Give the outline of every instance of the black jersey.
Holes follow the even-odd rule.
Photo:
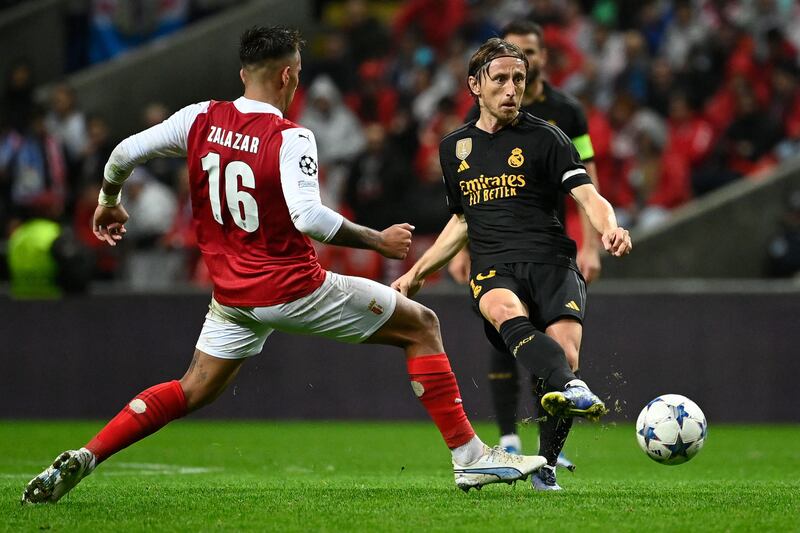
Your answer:
[[[554,263],[574,267],[576,244],[567,236],[557,216],[561,193],[567,193],[576,186],[592,183],[571,140],[559,128],[522,111],[512,123],[493,134],[480,130],[473,120],[445,137],[440,144],[440,156],[450,213],[463,213],[468,225],[469,247],[472,259],[473,273],[497,263],[534,262]]]
[[[527,112],[556,126],[564,132],[573,142],[582,162],[588,162],[594,160],[594,151],[588,131],[588,125],[586,117],[580,103],[574,98],[543,80],[543,90],[533,103],[521,106],[521,111]],[[559,220],[564,224],[566,220],[565,196],[561,195],[557,210]],[[480,114],[478,106],[474,106],[467,115],[467,121],[477,120]]]

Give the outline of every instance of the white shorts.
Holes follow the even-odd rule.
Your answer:
[[[219,358],[236,359],[253,356],[261,352],[268,336],[275,330],[291,333],[321,336],[349,343],[360,343],[367,339],[383,325],[394,313],[397,299],[396,292],[389,287],[368,279],[327,272],[325,279],[320,287],[310,294],[290,302],[266,307],[227,307],[212,299],[196,348],[205,353]]]

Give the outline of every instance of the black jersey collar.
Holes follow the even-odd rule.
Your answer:
[[[508,124],[504,126],[499,130],[493,133],[488,132],[477,127],[477,122],[480,118],[480,116],[469,123],[470,127],[484,135],[489,136],[493,136],[497,135],[501,132],[511,128],[515,127],[519,124],[523,117],[526,112],[520,108],[518,113],[514,119]]]

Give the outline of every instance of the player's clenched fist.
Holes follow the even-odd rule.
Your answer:
[[[124,225],[130,217],[121,204],[112,207],[97,206],[93,219],[93,232],[97,239],[105,242],[112,246],[116,246],[116,242],[121,240],[126,231]]]
[[[412,233],[415,227],[407,223],[393,225],[381,232],[381,241],[377,249],[384,257],[395,259],[404,259],[407,255],[410,248]]]
[[[611,254],[618,257],[630,253],[632,246],[631,237],[630,239],[629,231],[620,227],[619,227],[606,231],[602,236],[602,240],[605,250]]]

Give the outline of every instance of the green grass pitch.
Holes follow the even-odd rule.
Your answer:
[[[762,426],[711,425],[705,449],[689,463],[672,467],[655,464],[638,449],[631,424],[607,425],[578,424],[566,450],[578,467],[576,473],[560,472],[561,493],[535,493],[527,482],[492,485],[464,495],[453,483],[449,455],[432,424],[420,422],[211,422],[182,420],[111,458],[57,505],[21,506],[18,501],[25,483],[64,449],[82,445],[101,425],[96,422],[0,422],[0,530],[7,531],[377,531],[605,531],[800,531],[800,425]],[[493,425],[479,424],[475,427],[487,442],[495,443],[496,431]],[[527,426],[522,433],[524,443],[535,443],[535,430]]]

